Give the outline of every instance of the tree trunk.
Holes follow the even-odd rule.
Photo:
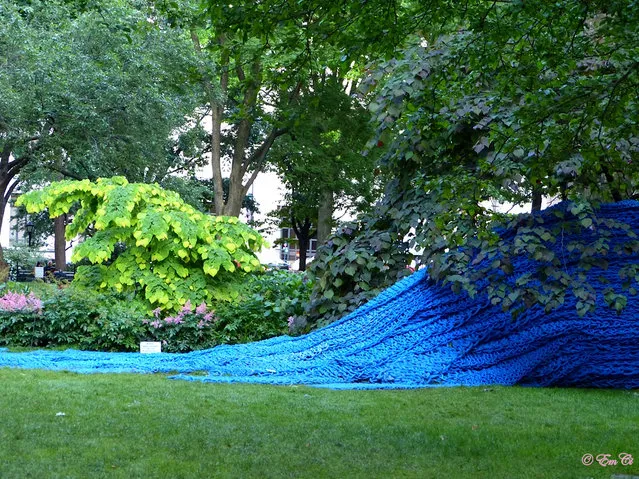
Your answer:
[[[277,137],[283,134],[288,130],[274,128],[248,158],[246,152],[249,146],[252,127],[254,122],[255,108],[257,104],[262,83],[262,70],[261,57],[254,57],[250,65],[250,74],[244,72],[245,61],[242,57],[231,58],[231,52],[225,34],[220,34],[215,40],[216,46],[220,51],[220,59],[216,68],[220,72],[219,91],[215,91],[213,79],[205,69],[201,70],[202,84],[211,108],[212,125],[210,141],[214,204],[211,213],[218,215],[239,216],[245,195],[259,172],[263,171],[266,160],[266,154]],[[234,72],[243,96],[240,106],[240,121],[236,124],[237,129],[231,164],[228,195],[225,203],[221,162],[221,154],[222,128],[229,89],[230,74]],[[196,28],[191,28],[191,37],[196,53],[206,61],[211,60],[204,57],[204,52]],[[291,95],[299,95],[299,85]],[[246,175],[250,177],[244,181]]]
[[[241,210],[244,198],[246,195],[246,190],[243,186],[242,182],[242,178],[231,176],[229,184],[229,190],[226,204],[223,209],[223,214],[229,216],[234,216],[239,217]]]
[[[323,191],[321,198],[318,213],[317,240],[318,246],[324,244],[327,240],[331,233],[333,219],[332,217],[334,209],[334,197],[332,191]]]
[[[212,120],[210,146],[211,150],[211,158],[212,176],[214,188],[214,200],[213,213],[219,215],[223,213],[224,206],[223,191],[223,181],[221,167],[221,129],[223,121],[224,105],[224,100],[217,100],[213,87],[212,80],[207,71],[201,70],[202,82],[206,96],[211,109],[211,116]],[[228,49],[224,48],[225,39],[222,34],[217,40],[218,44],[223,48],[219,67],[221,68],[220,85],[220,92],[223,98],[227,93],[229,75],[228,71],[230,56]],[[191,28],[191,37],[196,53],[201,56],[203,55],[199,37],[195,28]]]
[[[0,244],[0,283],[5,283],[9,280],[10,265],[6,262],[4,258],[2,246]],[[5,209],[5,203],[2,197],[0,197],[0,227],[1,227],[4,215]]]
[[[299,264],[299,271],[306,271],[307,254],[311,236],[310,230],[312,224],[309,218],[305,218],[303,223],[299,223],[293,215],[291,219],[292,226],[294,230],[298,240]]]
[[[223,182],[221,166],[221,129],[223,121],[224,106],[223,102],[217,101],[209,82],[207,91],[212,112],[211,154],[211,158],[212,176],[214,188],[214,214],[219,215],[223,214],[224,202]],[[228,88],[228,72],[229,54],[226,49],[222,55],[221,65],[222,69],[220,84],[222,95],[226,95]]]
[[[533,188],[532,197],[532,203],[531,212],[539,211],[541,210],[542,202],[542,192],[537,189]]]
[[[66,240],[65,236],[66,222],[66,215],[62,215],[54,218],[54,243],[55,265],[57,271],[66,271]]]
[[[622,196],[617,183],[615,180],[614,176],[607,164],[602,161],[602,170],[606,179],[607,184],[614,202],[619,202],[623,200]]]
[[[14,179],[19,172],[28,162],[30,157],[27,155],[23,158],[11,160],[12,156],[12,145],[7,142],[0,153],[0,232],[2,227],[2,223],[5,213],[5,209],[11,198],[12,193],[18,184]],[[6,282],[9,274],[9,266],[4,259],[2,249],[0,245],[0,282]]]

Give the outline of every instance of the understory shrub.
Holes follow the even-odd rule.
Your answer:
[[[233,343],[255,341],[288,333],[297,333],[303,329],[304,323],[299,321],[304,312],[304,305],[309,301],[312,284],[304,274],[280,270],[275,270],[252,276],[246,283],[237,300],[229,303],[217,303],[216,308],[216,315],[218,319],[216,326],[221,335],[220,342]]]
[[[178,314],[173,314],[162,318],[160,309],[154,310],[154,320],[144,320],[149,327],[149,339],[161,341],[163,350],[169,352],[181,352],[209,348],[219,344],[229,344],[251,342],[293,332],[293,318],[301,316],[310,294],[311,286],[303,274],[285,271],[269,271],[264,273],[247,276],[247,280],[241,289],[238,298],[233,301],[218,301],[215,305],[215,311],[211,310],[202,302],[196,309],[188,302]]]
[[[21,306],[17,309],[0,308],[0,344],[16,346],[67,346],[93,350],[118,351],[133,351],[138,348],[140,339],[145,336],[146,328],[142,321],[143,313],[132,297],[112,294],[99,294],[89,290],[74,287],[49,291],[42,302],[32,294],[8,292],[0,299],[0,303]]]
[[[305,314],[311,327],[318,328],[331,323],[345,316],[376,296],[380,292],[411,272],[407,267],[410,263],[413,257],[409,250],[409,245],[397,231],[393,231],[393,222],[377,211],[376,214],[363,217],[356,222],[348,223],[338,229],[318,251],[307,273],[314,281],[310,299],[307,304]]]
[[[46,334],[42,326],[41,316],[42,314],[42,302],[32,293],[21,293],[10,291],[6,291],[4,295],[0,298],[0,344],[12,344],[36,346]]]
[[[159,308],[153,311],[155,319],[151,320],[144,319],[143,323],[149,326],[149,340],[161,341],[163,352],[183,352],[210,348],[220,343],[220,336],[214,325],[217,320],[212,311],[208,311],[206,303],[202,303],[194,309],[188,301],[177,314],[161,318]]]
[[[138,351],[140,341],[161,341],[163,352],[182,352],[208,348],[225,343],[240,343],[260,340],[292,332],[299,332],[299,319],[294,324],[293,319],[302,317],[305,304],[310,297],[311,284],[303,274],[284,271],[271,271],[247,276],[238,296],[234,301],[218,301],[211,310],[204,302],[195,307],[188,301],[177,313],[169,312],[163,315],[160,308],[155,309],[151,317],[141,301],[137,301],[133,294],[101,293],[72,284],[65,288],[38,288],[39,300],[27,286],[18,291],[8,292],[0,299],[0,344],[13,346],[50,347],[66,346],[89,350],[114,351]]]

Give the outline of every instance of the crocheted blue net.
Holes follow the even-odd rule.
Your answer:
[[[639,263],[639,254],[613,254],[614,245],[629,238],[619,230],[612,230],[608,269],[597,268],[584,272],[597,292],[598,310],[580,318],[576,313],[574,296],[567,293],[565,305],[547,314],[538,306],[527,310],[515,320],[480,294],[475,299],[451,293],[450,289],[432,284],[422,270],[402,280],[342,320],[307,335],[293,338],[285,336],[254,343],[219,347],[185,354],[102,353],[71,350],[18,353],[0,352],[0,367],[33,368],[74,371],[79,373],[152,372],[174,373],[173,378],[193,381],[315,385],[337,389],[408,388],[465,385],[472,386],[493,384],[510,385],[639,388],[639,300],[629,295],[627,307],[620,315],[605,304],[602,291],[612,283],[620,291],[619,269],[627,263]],[[623,220],[639,233],[639,203],[630,201],[603,206],[597,217]],[[578,254],[561,250],[567,272],[575,272]],[[515,266],[519,274],[537,266],[522,258]],[[542,213],[546,227],[558,220],[547,211]],[[580,231],[579,240],[596,240],[588,229]],[[578,237],[569,235],[562,239],[564,245]]]

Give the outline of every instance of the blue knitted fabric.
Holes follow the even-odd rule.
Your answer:
[[[293,338],[285,336],[254,343],[220,347],[184,354],[154,354],[86,352],[73,350],[18,353],[0,352],[0,367],[33,368],[74,371],[79,373],[152,372],[175,373],[174,378],[194,381],[313,385],[338,389],[409,388],[462,385],[472,386],[494,384],[510,385],[639,388],[639,300],[629,295],[626,309],[619,315],[605,304],[602,291],[610,284],[620,285],[619,270],[625,264],[639,262],[639,255],[618,255],[613,252],[614,245],[628,237],[618,230],[613,230],[607,270],[596,268],[584,273],[597,291],[598,310],[581,318],[576,313],[574,296],[568,294],[564,305],[548,314],[536,306],[514,319],[479,293],[475,299],[451,293],[450,289],[431,284],[422,270],[402,280],[342,320],[307,335]],[[639,203],[630,201],[604,206],[598,213],[599,217],[623,220],[639,233]],[[575,272],[578,252],[570,253],[563,247],[578,236],[568,234],[555,246],[567,272]],[[537,266],[522,258],[515,266],[519,274]],[[582,230],[578,238],[583,241],[596,240],[589,230]],[[554,216],[543,212],[546,227],[557,221]]]

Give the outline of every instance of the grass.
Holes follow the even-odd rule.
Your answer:
[[[403,391],[335,391],[301,387],[203,384],[169,380],[160,375],[83,375],[37,371],[0,369],[0,478],[189,478],[194,477],[269,478],[292,477],[368,478],[605,478],[618,474],[639,474],[639,393],[631,391],[505,388],[456,388]],[[627,452],[638,458],[633,466],[583,466],[580,460],[584,454],[618,453]]]

